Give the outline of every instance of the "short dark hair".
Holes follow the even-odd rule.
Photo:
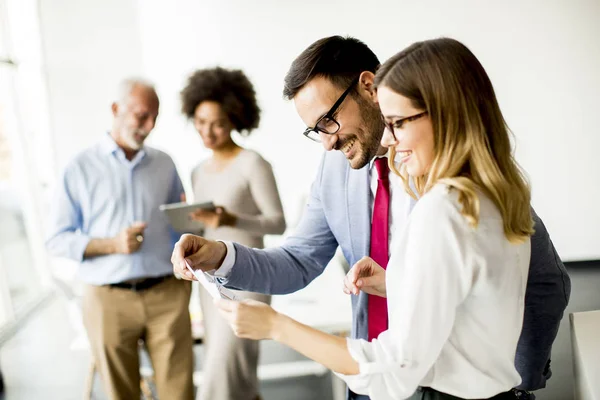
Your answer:
[[[181,92],[182,112],[187,118],[192,119],[199,104],[205,101],[213,101],[219,103],[233,125],[236,131],[248,134],[259,125],[260,117],[260,109],[257,103],[255,91],[252,84],[244,73],[240,70],[231,70],[217,67],[208,69],[201,69],[194,72],[189,78],[186,85]]]
[[[283,97],[289,100],[293,99],[300,90],[312,79],[317,76],[323,76],[339,88],[347,88],[358,75],[364,71],[369,71],[375,73],[380,63],[377,57],[365,43],[353,37],[331,36],[316,41],[301,53],[293,62],[284,80]]]

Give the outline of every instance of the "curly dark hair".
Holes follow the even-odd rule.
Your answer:
[[[197,106],[204,101],[213,101],[219,103],[233,125],[236,131],[247,136],[253,129],[257,128],[260,120],[260,109],[257,104],[256,95],[253,85],[241,70],[231,70],[217,67],[215,68],[197,70],[190,76],[186,85],[181,92],[182,112],[188,119],[193,119]]]

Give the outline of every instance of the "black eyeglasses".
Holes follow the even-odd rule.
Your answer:
[[[321,142],[320,132],[331,135],[337,133],[340,128],[339,122],[335,120],[334,116],[337,110],[343,102],[344,100],[353,88],[359,82],[359,77],[356,77],[349,86],[333,105],[329,111],[318,120],[313,128],[309,127],[303,132],[304,136],[316,142]]]
[[[395,129],[402,129],[405,123],[409,122],[414,121],[428,114],[427,110],[422,112],[414,115],[399,119],[393,122],[387,122],[383,116],[382,117],[385,126],[394,137],[396,140]]]

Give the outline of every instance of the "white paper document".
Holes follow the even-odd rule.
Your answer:
[[[226,288],[217,282],[214,277],[205,273],[200,270],[197,271],[192,269],[190,265],[186,262],[186,266],[192,273],[200,283],[209,293],[214,299],[218,299],[222,298],[239,301],[241,299],[238,299],[234,292]]]

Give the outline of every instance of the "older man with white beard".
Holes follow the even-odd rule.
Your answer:
[[[155,125],[159,107],[158,97],[152,85],[140,79],[129,79],[122,82],[117,100],[112,104],[113,123],[111,131],[103,136],[99,143],[77,155],[68,165],[59,181],[51,214],[47,246],[52,254],[80,262],[78,276],[86,284],[83,305],[84,322],[91,345],[92,353],[108,396],[112,399],[140,399],[138,341],[143,338],[152,361],[158,394],[161,399],[193,399],[193,360],[191,327],[188,308],[191,285],[174,277],[170,261],[171,250],[177,237],[159,210],[161,204],[178,202],[184,190],[171,157],[162,152],[143,145]]]

